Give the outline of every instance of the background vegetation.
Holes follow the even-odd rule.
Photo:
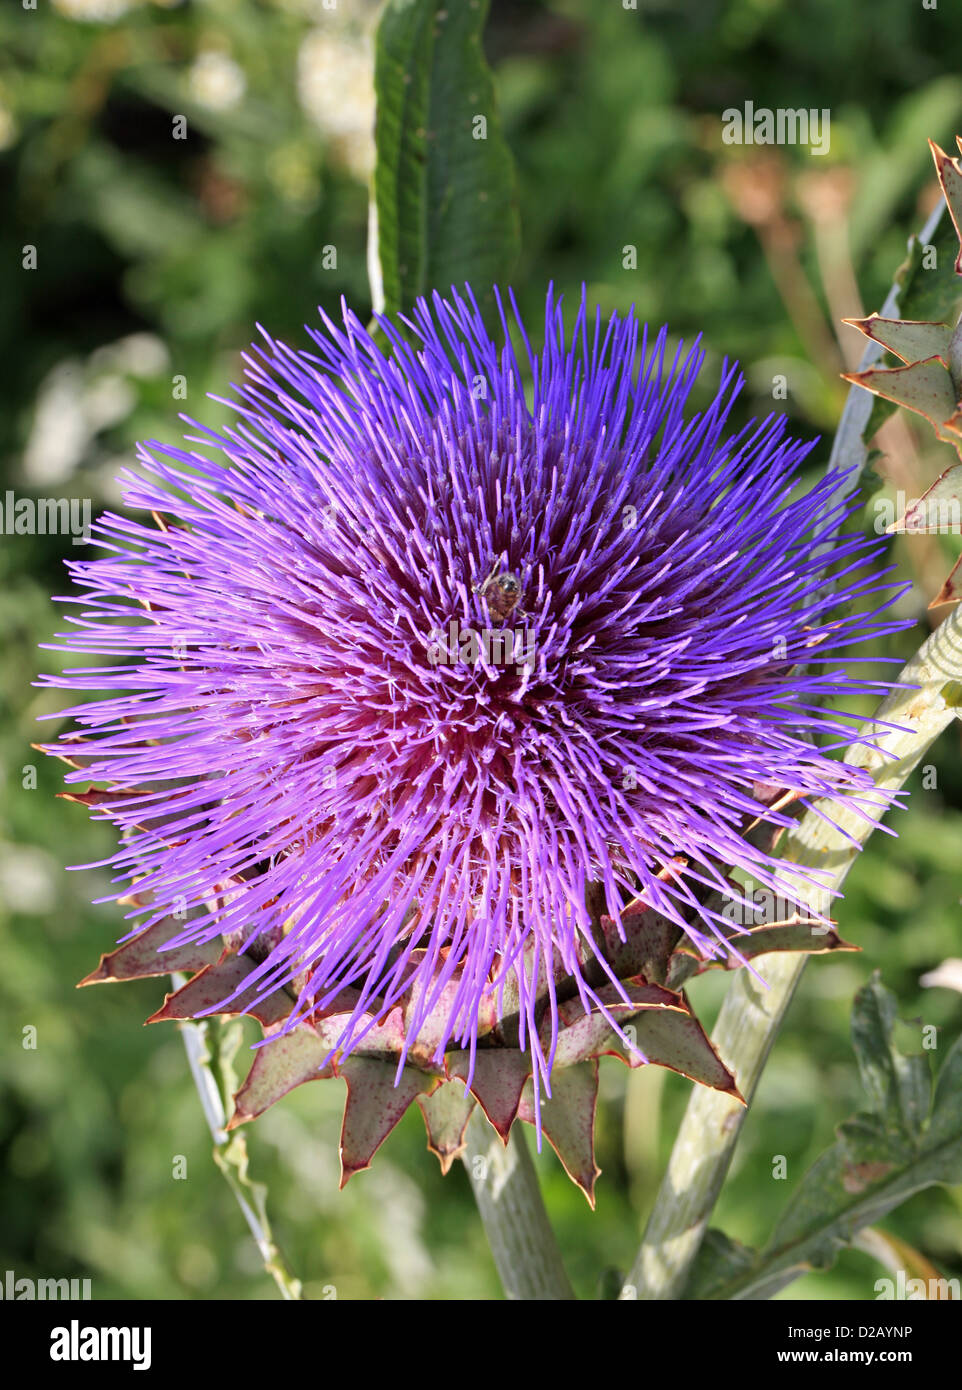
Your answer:
[[[365,257],[371,110],[369,4],[358,0],[234,0],[165,4],[115,0],[57,0],[34,11],[7,5],[0,23],[0,494],[91,497],[95,510],[118,501],[113,477],[140,437],[177,438],[179,409],[216,421],[224,411],[203,393],[226,391],[257,320],[297,343],[317,304],[369,309]],[[962,123],[962,79],[952,71],[953,8],[879,0],[870,8],[824,0],[640,0],[634,12],[615,0],[494,0],[487,39],[508,140],[518,165],[524,250],[515,281],[530,323],[537,320],[547,280],[575,297],[583,280],[604,310],[629,306],[684,338],[704,332],[714,374],[725,354],[742,360],[748,381],[736,415],[767,414],[778,374],[797,433],[824,438],[812,461],[821,467],[846,390],[837,373],[859,355],[858,337],[837,319],[876,309],[936,193],[925,137],[949,147]],[[55,796],[61,774],[29,748],[58,699],[29,685],[56,658],[37,649],[60,624],[48,595],[65,590],[62,559],[77,556],[66,537],[0,536],[0,997],[2,1001],[0,1274],[92,1277],[94,1297],[276,1297],[219,1172],[176,1032],[139,1026],[161,1000],[162,981],[74,993],[73,985],[120,934],[117,908],[89,904],[106,890],[105,870],[66,875],[61,866],[105,859],[111,834]],[[958,726],[945,734],[894,822],[899,839],[876,835],[848,881],[839,927],[863,952],[811,963],[759,1093],[714,1223],[750,1243],[765,1237],[795,1182],[861,1100],[847,1029],[851,995],[878,966],[904,1017],[960,1032],[962,996],[918,981],[945,958],[962,955],[962,764]],[[408,1115],[371,1170],[337,1193],[340,1082],[301,1087],[248,1134],[254,1175],[268,1183],[275,1234],[310,1296],[418,1298],[498,1297],[498,1284],[463,1171],[442,1179],[415,1114]],[[539,1160],[548,1202],[578,1293],[591,1295],[604,1265],[629,1266],[689,1085],[653,1067],[631,1073],[609,1058],[602,1064],[599,1207],[593,1215],[548,1151]],[[831,153],[723,145],[721,111],[751,99],[757,106],[829,109]],[[962,1193],[930,1189],[884,1223],[949,1275],[962,1275]],[[914,584],[902,607],[917,626],[889,643],[888,655],[908,656],[932,619],[925,611],[951,561],[952,541],[919,537],[895,541],[894,555]],[[953,455],[897,416],[879,437],[883,486],[916,497]],[[880,1265],[857,1250],[787,1290],[796,1297],[871,1298]],[[717,977],[696,981],[691,994],[710,1020],[726,983]],[[172,139],[172,116],[187,116],[187,140]],[[787,1157],[787,1180],[772,1178],[774,1156]],[[37,269],[23,270],[23,247],[37,247]],[[187,1180],[173,1178],[175,1154],[187,1157]],[[37,1028],[37,1049],[22,1048],[23,1027]],[[186,403],[174,399],[174,378],[186,379]]]

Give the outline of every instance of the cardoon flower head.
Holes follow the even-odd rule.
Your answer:
[[[739,935],[720,908],[733,867],[808,912],[758,825],[784,826],[787,800],[869,792],[871,778],[825,755],[848,740],[843,724],[815,709],[826,697],[872,688],[830,665],[856,641],[894,626],[881,616],[891,590],[865,569],[878,544],[840,530],[850,504],[832,504],[840,475],[793,495],[807,451],[775,416],[725,436],[740,378],[726,363],[717,395],[701,413],[685,413],[704,350],[669,351],[667,334],[580,307],[569,338],[558,300],[548,294],[542,346],[529,340],[513,302],[493,339],[471,293],[424,301],[375,340],[349,310],[312,333],[313,351],[294,350],[263,334],[248,356],[233,426],[217,432],[195,424],[184,449],[153,443],[141,451],[142,472],[124,472],[125,502],[154,521],[107,513],[93,529],[103,557],[69,565],[83,596],[67,648],[117,660],[51,679],[65,688],[112,692],[69,711],[83,728],[50,748],[75,762],[67,780],[107,784],[84,798],[118,826],[122,844],[110,862],[143,930],[176,919],[154,973],[174,968],[179,953],[213,965],[223,940],[244,970],[212,975],[195,1008],[257,1008],[286,991],[287,1016],[268,1020],[275,1036],[331,1020],[320,1060],[370,1054],[437,1072],[453,1051],[466,1053],[465,1080],[493,1039],[527,1056],[537,1104],[571,1020],[599,1019],[618,1032],[654,973],[617,963],[639,913],[676,935],[703,962],[740,956]]]

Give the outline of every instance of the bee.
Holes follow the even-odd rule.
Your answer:
[[[491,615],[502,621],[507,621],[517,605],[520,597],[520,586],[517,576],[512,572],[500,569],[500,562],[497,561],[488,577],[473,591],[485,598]]]

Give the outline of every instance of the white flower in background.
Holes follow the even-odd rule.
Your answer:
[[[83,407],[88,429],[93,433],[109,428],[126,418],[136,406],[137,397],[129,382],[116,373],[109,373],[98,377],[87,386],[83,400]]]
[[[305,37],[298,54],[298,93],[302,106],[328,140],[333,154],[359,179],[366,179],[373,167],[374,155],[373,129],[375,104],[373,80],[373,55],[370,43],[360,37],[317,30]]]
[[[43,850],[29,845],[2,843],[0,847],[0,902],[8,911],[21,914],[42,915],[53,911],[56,905],[57,864],[53,857]]]
[[[158,336],[147,332],[138,332],[126,336],[113,343],[103,345],[93,351],[88,359],[88,366],[92,372],[107,369],[119,371],[138,378],[156,377],[168,367],[170,358],[166,345]]]
[[[942,987],[956,990],[962,993],[962,959],[956,958],[949,958],[942,962],[933,970],[921,976],[919,982],[924,987]]]
[[[236,62],[224,53],[214,50],[207,50],[198,55],[189,71],[189,86],[191,97],[209,109],[217,111],[229,110],[239,103],[246,89],[246,81],[243,71]]]
[[[53,8],[66,17],[88,23],[109,23],[127,13],[131,7],[130,0],[53,0]]]
[[[95,349],[86,360],[71,358],[58,363],[44,379],[38,392],[32,428],[24,452],[22,465],[23,479],[35,486],[58,483],[69,477],[86,458],[91,441],[99,432],[122,422],[136,407],[137,395],[127,378],[149,378],[158,376],[170,365],[166,345],[153,334],[136,333]]]
[[[333,26],[343,26],[348,23],[364,25],[374,20],[382,6],[382,0],[271,0],[273,7],[287,14],[293,14],[318,24],[323,24],[329,29]]]
[[[68,359],[57,364],[45,377],[38,392],[32,428],[23,456],[23,476],[29,483],[37,485],[59,482],[70,476],[81,460],[90,437],[83,405],[83,366],[77,359]]]

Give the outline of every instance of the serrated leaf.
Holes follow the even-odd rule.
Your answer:
[[[565,1067],[605,1053],[617,1055],[626,1060],[625,1045],[608,1020],[595,1006],[587,1012],[579,999],[571,999],[558,1008],[558,1035],[555,1047],[555,1065]],[[682,997],[661,986],[649,984],[641,977],[621,981],[620,991],[609,985],[597,992],[599,1000],[618,1023],[627,1022],[641,1009],[676,1009],[684,1013],[686,1009]],[[544,1047],[551,1047],[551,1017],[546,1017],[541,1030],[541,1042]],[[632,1066],[641,1064],[648,1059],[637,1055],[632,1061]]]
[[[958,244],[958,235],[951,220],[943,216],[929,243],[935,253],[935,263],[931,264],[926,255],[926,248],[916,234],[910,238],[908,254],[895,275],[899,286],[898,315],[906,320],[954,323],[962,293],[962,285],[956,275],[954,265]]]
[[[962,1035],[960,1035],[949,1052],[938,1073],[934,1094],[933,1111],[927,1135],[929,1143],[948,1141],[962,1133]],[[945,1181],[962,1181],[962,1174],[956,1178],[946,1178]]]
[[[819,1158],[802,1179],[766,1247],[748,1266],[713,1285],[710,1293],[698,1295],[722,1299],[767,1299],[807,1270],[830,1267],[838,1253],[861,1230],[876,1223],[918,1191],[935,1184],[962,1184],[962,1038],[958,1039],[939,1071],[930,1120],[919,1132],[902,1125],[907,1097],[911,1121],[917,1104],[918,1078],[901,1076],[898,1067],[891,1067],[872,1030],[879,1025],[889,1040],[895,1019],[870,985],[870,996],[860,1002],[861,1072],[880,1109],[858,1114],[839,1127],[837,1142]],[[692,1281],[692,1297],[703,1285]]]
[[[184,923],[166,918],[111,951],[102,955],[98,966],[78,983],[78,988],[98,983],[153,977],[180,972],[200,971],[217,961],[221,953],[221,942],[191,943],[166,951],[160,949],[184,930]]]
[[[948,369],[934,356],[907,366],[892,368],[870,368],[864,371],[843,374],[845,379],[869,391],[928,419],[939,439],[951,443],[955,442],[951,433],[945,430],[945,423],[955,414],[957,402],[956,391]]]
[[[867,337],[881,344],[908,365],[936,355],[947,369],[950,365],[950,344],[952,329],[948,324],[916,320],[883,318],[874,313],[865,319],[846,318],[841,321],[858,329]]]
[[[625,939],[622,940],[614,919],[606,914],[601,916],[600,923],[604,938],[606,958],[618,977],[641,975],[651,983],[665,984],[671,953],[682,933],[678,926],[650,907],[627,908],[620,917]]]
[[[486,1116],[505,1144],[518,1111],[525,1081],[533,1073],[529,1054],[507,1048],[477,1049],[470,1089],[480,1104]],[[451,1079],[459,1078],[464,1082],[471,1073],[471,1057],[468,1051],[452,1051],[445,1057],[447,1076]]]
[[[931,609],[945,604],[958,602],[962,597],[962,556],[958,559],[944,582],[942,588],[928,606]]]
[[[331,1062],[327,1060],[330,1050],[328,1044],[308,1027],[302,1026],[272,1039],[257,1050],[247,1078],[234,1097],[235,1108],[227,1128],[232,1129],[258,1116],[284,1095],[306,1081],[328,1078],[334,1074]]]
[[[443,1082],[431,1095],[419,1095],[417,1099],[423,1114],[428,1137],[428,1147],[438,1158],[444,1175],[448,1172],[453,1162],[465,1149],[465,1135],[469,1119],[477,1103],[473,1096],[459,1080]]]
[[[841,951],[855,952],[861,949],[841,938],[836,931],[817,919],[801,919],[782,923],[774,923],[755,928],[745,935],[733,934],[731,940],[744,959],[752,959],[765,954],[781,952],[803,952],[813,954]],[[713,970],[731,970],[740,968],[739,960],[730,955],[717,959],[703,960],[686,947],[681,947],[672,957],[667,981],[669,988],[678,989],[690,976]]]
[[[953,532],[957,533],[961,530],[959,519],[962,508],[962,464],[954,464],[945,469],[920,498],[913,500],[902,517],[886,528],[889,533],[900,533],[927,534]],[[944,524],[947,517],[950,524]]]
[[[399,1004],[377,1023],[372,1022],[374,1015],[364,1011],[356,1020],[359,1038],[352,1050],[353,1055],[381,1057],[400,1054],[405,1041],[403,1012]],[[318,1033],[329,1039],[332,1047],[337,1045],[343,1032],[353,1015],[359,992],[347,989],[325,1009],[313,1013],[310,1020]],[[438,1070],[425,1065],[424,1070]]]
[[[698,1020],[693,1015],[667,1010],[648,1010],[631,1018],[631,1026],[635,1028],[637,1046],[650,1062],[676,1071],[701,1084],[730,1093],[741,1100],[733,1073],[724,1065]]]
[[[935,253],[935,265],[928,265],[925,248],[919,236],[910,237],[908,255],[896,273],[895,281],[898,286],[898,312],[903,319],[914,321],[955,322],[962,302],[962,287],[954,271],[954,261],[958,246],[958,238],[951,220],[943,216],[931,237],[930,247]],[[897,406],[893,403],[877,395],[863,432],[864,439],[870,440]]]
[[[591,1207],[595,1206],[594,1185],[601,1171],[596,1164],[594,1154],[594,1127],[598,1085],[598,1063],[595,1059],[575,1066],[553,1070],[551,1078],[552,1096],[541,1101],[541,1126],[570,1178],[584,1193]],[[519,1110],[519,1118],[533,1126],[536,1122],[531,1082],[526,1085]]]
[[[56,798],[80,804],[92,810],[101,807],[108,807],[112,809],[124,809],[126,803],[132,801],[144,801],[154,795],[147,789],[116,789],[109,790],[97,789],[91,786],[84,792],[75,791],[59,792],[55,794]]]
[[[347,1085],[347,1095],[342,1126],[340,1149],[342,1173],[340,1185],[342,1189],[353,1174],[369,1167],[373,1154],[401,1119],[416,1096],[434,1090],[439,1084],[439,1078],[406,1067],[398,1078],[396,1064],[360,1057],[350,1057],[337,1066],[337,1074],[343,1077]]]
[[[674,1070],[702,1084],[738,1094],[733,1075],[721,1061],[699,1022],[691,1013],[685,996],[639,978],[620,981],[629,1003],[613,985],[598,991],[598,998],[621,1027],[631,1045],[630,1049],[596,1006],[586,1013],[579,999],[568,1000],[558,1008],[558,1035],[554,1065],[562,1069],[601,1055],[615,1055],[631,1067],[653,1063]],[[542,1045],[550,1045],[550,1023],[542,1025]]]
[[[712,1299],[730,1283],[748,1272],[758,1259],[757,1251],[729,1237],[721,1230],[710,1228],[706,1233],[695,1260],[685,1292],[685,1299],[698,1301]]]
[[[841,951],[857,952],[860,948],[842,939],[834,928],[817,919],[800,918],[796,920],[767,924],[752,931],[747,937],[736,936],[731,939],[747,960],[775,952],[803,952],[813,954]],[[728,969],[740,968],[736,959],[728,957],[723,960],[708,963],[708,965]]]
[[[489,0],[453,4],[448,0],[388,0],[377,30],[375,67],[377,156],[372,209],[372,285],[379,280],[384,312],[409,309],[417,296],[472,281],[479,291],[507,278],[519,248],[520,232],[513,168],[497,115],[492,77],[483,55],[481,41]]]
[[[214,1012],[225,1017],[247,1014],[257,1019],[265,1028],[274,1025],[290,1014],[295,1001],[282,989],[264,998],[258,1000],[255,987],[242,991],[243,984],[256,965],[254,959],[229,953],[214,964],[203,969],[183,986],[166,997],[164,1005],[147,1019],[147,1023],[195,1018]],[[230,997],[241,990],[234,999]]]
[[[950,157],[931,139],[929,143],[939,180],[960,244],[960,248],[954,267],[957,274],[962,274],[962,172],[957,158]]]

